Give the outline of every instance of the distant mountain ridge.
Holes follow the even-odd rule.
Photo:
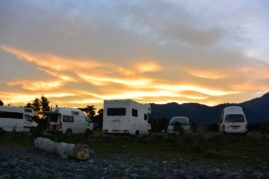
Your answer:
[[[269,93],[265,93],[262,97],[257,98],[241,103],[230,103],[220,104],[216,106],[212,107],[197,103],[189,103],[179,104],[174,102],[165,104],[153,104],[155,103],[150,104],[152,112],[151,111],[150,118],[159,119],[163,117],[170,118],[174,116],[187,116],[198,125],[208,125],[219,122],[220,117],[222,111],[225,107],[233,105],[242,107],[246,115],[247,121],[250,123],[265,122],[269,122]]]

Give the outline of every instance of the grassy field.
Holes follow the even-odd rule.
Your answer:
[[[130,158],[134,158],[138,157],[143,158],[158,159],[163,160],[182,157],[182,158],[192,160],[203,158],[216,162],[226,162],[236,165],[249,165],[256,166],[258,161],[258,163],[269,162],[269,136],[263,136],[258,133],[250,133],[247,135],[224,135],[216,133],[195,133],[178,137],[168,136],[164,134],[155,133],[145,136],[138,137],[114,135],[103,135],[103,133],[97,132],[92,133],[88,133],[70,136],[63,135],[49,136],[52,140],[60,142],[77,143],[83,143],[94,149],[96,152],[96,157],[108,157],[112,154],[120,154]],[[12,132],[3,134],[0,137],[0,147],[33,147],[33,142],[34,136],[30,136],[29,134],[24,134]]]

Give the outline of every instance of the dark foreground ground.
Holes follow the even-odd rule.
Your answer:
[[[24,134],[11,132],[0,135],[0,179],[7,178],[86,178],[230,178],[269,178],[269,137],[260,134],[252,133],[245,135],[221,135],[217,133],[195,133],[178,137],[171,137],[158,133],[140,137],[120,136],[107,136],[100,133],[88,133],[71,136],[62,135],[54,136],[45,136],[57,142],[78,143],[84,143],[96,151],[89,161],[79,161],[72,159],[62,159],[57,155],[40,151],[34,148],[33,143],[38,134]]]
[[[212,163],[204,159],[194,160],[185,160],[181,158],[177,158],[166,160],[135,158],[127,158],[123,155],[112,154],[109,158],[100,158],[95,156],[91,159],[87,161],[79,161],[71,159],[62,159],[57,155],[39,151],[33,148],[22,148],[18,149],[2,147],[0,150],[0,178],[79,178],[269,178],[269,171],[268,164],[266,163],[261,164],[260,167],[232,167],[227,163],[220,164]]]

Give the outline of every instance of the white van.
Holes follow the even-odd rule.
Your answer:
[[[222,133],[247,133],[248,130],[247,125],[247,121],[244,113],[241,107],[237,106],[235,106],[225,107],[222,113],[220,121],[219,130]]]
[[[74,133],[83,133],[88,129],[92,130],[93,129],[93,125],[89,118],[87,117],[85,113],[78,109],[74,108],[58,107],[54,107],[56,108],[53,108],[52,112],[44,112],[48,117],[49,126],[48,127],[48,132],[55,133],[64,133],[70,135]]]
[[[151,127],[148,121],[148,115],[151,111],[150,105],[148,104],[143,104],[136,102],[132,100],[105,100],[104,102],[103,123],[103,132],[106,133],[122,133],[134,135],[144,134],[148,134],[150,127]]]
[[[189,119],[188,117],[182,116],[174,116],[176,117],[172,117],[169,122],[169,124],[167,128],[167,133],[170,134],[175,134],[176,132],[174,130],[174,125],[176,122],[180,123],[182,127],[185,132],[190,132],[191,130]]]
[[[18,107],[4,106],[0,106],[0,128],[2,128],[2,130],[8,131],[12,131],[14,130],[18,132],[29,132],[31,128],[34,128],[38,126],[38,124],[32,120],[34,115],[33,110],[32,108]]]

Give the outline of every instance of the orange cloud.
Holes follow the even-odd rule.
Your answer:
[[[89,75],[81,73],[78,73],[79,76],[88,82],[93,84],[96,85],[105,85],[109,83],[114,83],[126,85],[133,86],[146,86],[150,84],[151,80],[149,79],[144,78],[133,80],[134,79],[120,78],[105,77],[99,76]]]
[[[62,74],[48,70],[41,68],[37,68],[41,71],[43,71],[49,74],[62,80],[65,81],[73,82],[76,81],[75,79],[67,75]]]
[[[193,76],[201,78],[210,79],[216,80],[217,79],[222,79],[227,77],[230,75],[216,71],[211,71],[195,70],[186,70],[186,72]]]
[[[23,89],[34,91],[38,90],[42,90],[47,91],[52,89],[56,89],[59,88],[65,84],[61,81],[46,81],[48,82],[40,81],[17,81],[15,82],[10,82],[6,83],[10,86],[12,86],[21,85]]]
[[[98,67],[102,66],[102,64],[92,60],[77,60],[60,57],[48,54],[44,55],[27,53],[16,49],[7,47],[5,46],[0,46],[3,50],[9,53],[16,55],[19,59],[23,59],[29,62],[32,62],[42,67],[46,67],[57,71],[62,71],[69,70],[73,71],[75,69],[89,69]]]
[[[135,65],[136,71],[137,69],[140,73],[151,72],[156,72],[162,70],[162,67],[158,64],[156,62],[150,61],[146,61],[144,62],[137,62]]]
[[[22,104],[22,103],[26,104],[26,103],[31,101],[35,99],[36,98],[40,98],[40,94],[35,93],[35,94],[22,93],[16,92],[0,92],[0,98],[6,103],[18,103]],[[67,97],[76,95],[73,93],[55,92],[53,93],[48,93],[42,94],[45,96],[49,98],[54,98]]]

